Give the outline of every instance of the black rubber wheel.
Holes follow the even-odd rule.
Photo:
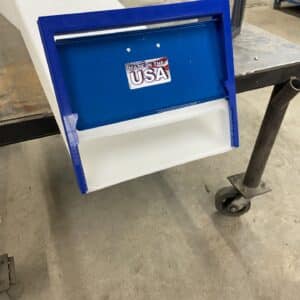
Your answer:
[[[233,187],[224,187],[217,192],[215,198],[215,204],[216,208],[222,215],[234,217],[238,217],[248,212],[251,207],[251,203],[250,200],[244,199],[240,193]]]

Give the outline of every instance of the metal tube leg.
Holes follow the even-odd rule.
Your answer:
[[[238,174],[231,176],[228,178],[232,185],[235,191],[245,199],[250,199],[265,193],[272,191],[261,180],[264,171],[273,146],[279,131],[290,101],[300,92],[300,78],[291,78],[289,81],[274,87],[259,133],[251,156],[249,164],[245,173]]]
[[[231,176],[228,178],[232,185],[231,187],[226,187],[221,189],[216,193],[215,200],[215,206],[220,213],[227,216],[240,216],[244,214],[250,209],[251,205],[250,199],[270,191],[261,180],[267,162],[281,125],[290,102],[300,90],[300,79],[292,78],[288,82],[275,86],[272,93],[256,142],[246,173],[239,174]]]
[[[276,9],[280,9],[282,0],[274,0],[273,4],[273,8]]]
[[[245,9],[246,5],[246,0],[235,0],[234,3],[232,14],[232,27],[233,35],[234,37],[240,34],[243,20],[244,16]]]
[[[246,187],[253,188],[258,188],[270,154],[279,131],[286,112],[290,102],[297,94],[300,90],[300,79],[292,78],[291,80],[283,84],[275,86],[267,109],[256,142],[243,182]]]

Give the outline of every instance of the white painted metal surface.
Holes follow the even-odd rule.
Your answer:
[[[72,0],[72,2],[59,0],[5,0],[0,7],[0,12],[12,22],[15,23],[21,32],[25,43],[37,72],[42,85],[52,110],[65,140],[64,133],[58,107],[47,64],[37,24],[37,21],[40,16],[55,15],[60,14],[75,13],[113,9],[119,9],[124,7],[116,0],[107,0],[103,1],[93,0]],[[13,17],[12,11],[14,11],[17,19]]]
[[[231,147],[230,125],[228,104],[225,99],[168,112],[94,129],[78,132],[79,138],[79,148],[89,192],[94,191],[124,181],[208,156],[229,151]],[[9,11],[13,8],[18,13],[19,19],[12,19],[10,12],[4,15],[17,25],[21,32],[32,59],[49,102],[64,138],[64,134],[56,100],[38,29],[37,22],[39,16],[117,9],[124,8],[117,0],[104,1],[94,0],[75,0],[71,1],[53,0],[3,0],[11,1],[0,7],[2,13]]]
[[[152,173],[195,160],[225,152],[231,150],[230,124],[229,119],[228,104],[227,100],[217,100],[194,107],[194,112],[189,111],[180,113],[174,112],[174,119],[170,116],[171,121],[162,117],[163,122],[158,116],[151,120],[141,120],[149,125],[141,130],[136,130],[140,125],[134,126],[135,130],[128,124],[122,134],[116,135],[115,128],[108,128],[105,134],[101,133],[104,137],[95,139],[93,138],[80,144],[80,151],[89,189],[89,192],[141,176]],[[156,121],[162,122],[156,127]],[[111,129],[111,136],[108,134]]]

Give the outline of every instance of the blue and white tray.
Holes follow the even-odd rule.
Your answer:
[[[20,27],[69,151],[81,192],[85,193],[191,161],[228,151],[238,146],[238,133],[229,2],[222,0],[204,0],[126,9],[116,1],[72,1],[72,5],[55,1],[50,5],[34,0],[24,0],[17,3],[20,16]],[[38,25],[40,36],[36,35]]]

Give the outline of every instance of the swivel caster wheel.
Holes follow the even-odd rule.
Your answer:
[[[238,191],[233,187],[226,187],[221,189],[216,193],[215,200],[215,204],[216,208],[222,215],[234,217],[238,217],[248,212],[251,206],[251,203],[249,199],[247,199],[243,198],[239,191]]]

